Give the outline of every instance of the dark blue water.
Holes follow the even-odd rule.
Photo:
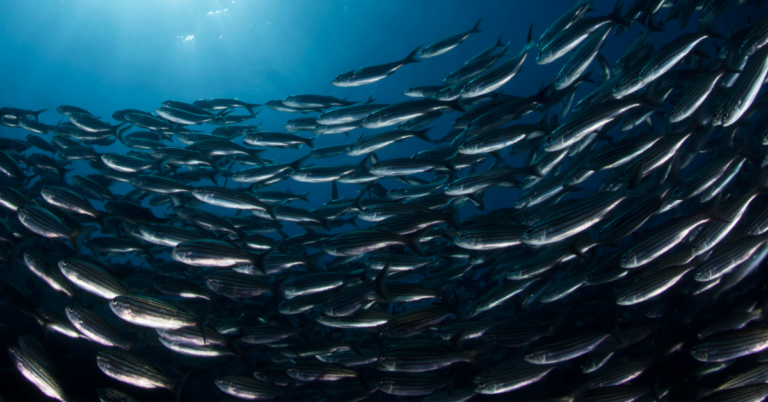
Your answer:
[[[0,2],[0,105],[34,110],[51,109],[40,116],[40,121],[55,125],[62,117],[54,111],[58,105],[78,105],[107,121],[114,110],[130,108],[152,111],[166,100],[192,101],[204,98],[234,98],[253,103],[263,103],[293,94],[322,94],[362,101],[370,96],[385,104],[407,100],[402,91],[413,86],[441,84],[443,77],[503,35],[513,54],[523,47],[529,26],[533,23],[535,38],[572,4],[572,0],[498,1],[278,1],[274,0],[244,1],[12,1]],[[3,345],[13,344],[20,334],[31,333],[43,341],[59,364],[56,374],[68,393],[83,400],[95,400],[94,388],[107,386],[125,390],[140,400],[171,400],[170,393],[129,387],[105,376],[95,365],[95,350],[85,340],[73,341],[56,334],[45,334],[30,318],[5,305],[0,332]],[[426,45],[471,27],[481,16],[483,33],[471,36],[462,45],[443,55],[406,66],[381,82],[355,88],[339,88],[330,84],[334,77],[351,69],[402,59],[417,46]],[[532,51],[519,74],[501,89],[506,95],[529,96],[554,79],[567,57],[547,65],[536,65]],[[9,400],[48,400],[14,370],[5,354],[0,354],[3,371],[0,394]],[[276,184],[273,189],[312,193],[306,209],[317,207],[330,199],[330,184],[302,184],[291,179]],[[617,37],[611,33],[601,54],[612,63],[644,27],[634,24],[631,31]],[[377,152],[380,159],[409,156],[432,145],[411,138]],[[509,207],[521,190],[494,187],[485,193],[486,211]],[[250,124],[260,123],[263,130],[283,131],[283,122],[304,115],[280,113],[266,108]],[[726,34],[734,23],[744,23],[754,9],[733,6],[717,20],[715,29]],[[696,30],[695,17],[683,31],[674,19],[665,33],[653,34],[650,40],[657,48],[682,34]],[[315,141],[318,147],[355,141],[365,130],[350,131],[350,139],[341,134],[322,136]],[[288,163],[304,155],[308,149],[266,151],[264,157]],[[434,123],[430,135],[434,140],[445,135],[457,114],[447,114]],[[191,383],[189,397],[220,398],[211,384]],[[363,158],[342,156],[313,162],[321,166],[357,163]],[[610,0],[595,0],[593,15],[608,14],[615,4]],[[160,360],[162,366],[194,366],[194,360],[175,357],[176,361]],[[24,139],[26,130],[4,127],[0,131],[6,137]],[[117,143],[107,147],[94,147],[99,152],[126,153],[129,149]],[[340,184],[340,195],[354,197],[361,186]],[[72,174],[94,173],[84,161],[75,161]],[[595,87],[589,83],[578,89],[574,103]],[[507,158],[509,166],[522,166],[525,154]],[[132,187],[119,183],[111,189],[116,194],[125,194]],[[479,211],[468,202],[460,214],[470,216]],[[294,224],[285,224],[288,235],[304,232]],[[202,206],[207,210],[231,216],[234,211]],[[534,123],[542,116],[533,113],[519,122]],[[194,129],[210,133],[216,126],[202,125]],[[390,189],[400,185],[388,179],[381,184]],[[587,194],[600,183],[593,179],[586,188]],[[153,209],[158,216],[169,212],[163,207]],[[714,55],[717,51],[709,42],[705,50]]]

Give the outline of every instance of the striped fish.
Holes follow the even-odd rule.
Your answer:
[[[148,297],[133,295],[116,296],[109,304],[112,311],[119,317],[124,320],[136,325],[158,329],[169,329],[173,330],[188,326],[195,326],[199,325],[199,320],[193,315],[182,310],[167,302]]]
[[[480,373],[474,380],[476,392],[482,394],[497,394],[504,393],[533,384],[541,380],[556,367],[552,365],[536,365],[518,359],[514,359],[491,368],[489,372]]]
[[[403,337],[417,334],[439,323],[453,313],[441,305],[425,305],[411,308],[403,312],[398,314],[382,326],[382,334],[387,336],[398,337]]]
[[[68,239],[72,247],[79,256],[81,253],[81,238],[91,233],[96,228],[89,226],[72,229],[65,225],[60,219],[50,212],[43,208],[33,205],[27,205],[18,208],[16,212],[19,220],[26,228],[38,235],[48,238],[64,238]]]
[[[703,362],[720,362],[760,352],[768,348],[768,328],[761,328],[757,327],[725,332],[710,336],[704,341],[696,345],[690,350],[690,354],[696,359]]]
[[[115,297],[129,294],[128,290],[120,281],[100,267],[95,264],[83,260],[73,259],[66,259],[58,262],[59,269],[62,274],[73,283],[80,288],[97,296],[107,299],[114,299]]]
[[[19,345],[23,351],[30,355],[34,360],[49,369],[54,369],[54,365],[42,344],[36,339],[30,335],[21,335],[18,340]]]
[[[610,336],[609,334],[591,329],[578,330],[574,333],[564,333],[554,338],[548,339],[543,342],[534,348],[526,352],[525,359],[527,362],[540,365],[556,363],[572,359],[592,351],[602,342]]]
[[[60,291],[66,294],[70,297],[74,295],[76,290],[58,268],[58,267],[43,256],[38,253],[28,252],[24,252],[24,261],[28,268],[37,276],[44,281],[55,290]]]
[[[139,230],[142,236],[141,238],[151,243],[162,246],[172,247],[176,247],[179,243],[192,240],[202,239],[206,237],[195,231],[166,224],[151,223],[151,224],[139,226]]]
[[[12,346],[8,347],[9,356],[17,370],[26,378],[36,386],[41,392],[50,397],[62,402],[67,402],[72,400],[65,394],[63,389],[52,375],[41,363],[34,359],[31,355],[20,348]]]
[[[406,396],[417,396],[433,394],[437,390],[445,386],[446,380],[444,377],[428,373],[388,373],[377,379],[377,388],[383,392],[391,395]]]
[[[250,377],[224,376],[216,379],[214,383],[221,391],[227,394],[241,399],[260,400],[268,400],[273,399],[278,396],[282,395],[283,391],[270,383]]]
[[[65,308],[66,314],[72,324],[83,334],[92,341],[101,345],[112,347],[118,347],[126,351],[130,350],[133,345],[133,343],[125,339],[119,331],[111,324],[99,315],[85,308],[69,306]]]
[[[150,363],[129,353],[113,350],[102,351],[97,354],[97,364],[100,370],[108,376],[125,383],[141,388],[153,389],[154,388],[162,388],[167,389],[175,394],[178,402],[185,378],[179,381],[173,381],[158,369]]]
[[[115,389],[109,388],[97,388],[96,391],[99,398],[101,402],[136,402],[138,401],[127,394],[121,391]]]

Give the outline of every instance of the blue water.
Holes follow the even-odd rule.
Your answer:
[[[107,122],[114,110],[130,108],[152,111],[166,100],[192,101],[204,98],[234,98],[253,103],[263,103],[295,94],[321,94],[363,101],[370,95],[384,105],[408,99],[402,92],[411,86],[436,85],[450,72],[503,35],[513,54],[523,47],[529,26],[534,23],[535,38],[572,4],[573,0],[443,1],[282,1],[270,0],[248,1],[73,1],[0,1],[0,105],[35,110],[49,108],[39,120],[54,125],[63,117],[54,111],[58,105],[74,105],[87,109]],[[483,33],[470,36],[465,43],[446,54],[404,67],[379,83],[355,88],[339,88],[330,84],[338,74],[361,67],[402,59],[418,45],[426,45],[472,27],[481,16]],[[82,358],[71,344],[53,346],[68,364],[60,368],[59,377],[63,383],[79,381],[79,385],[66,387],[71,394],[91,400],[94,387],[119,384],[99,372],[90,353]],[[532,51],[519,74],[501,89],[506,95],[530,96],[554,79],[567,57],[545,66],[536,65]],[[274,190],[311,191],[311,201],[300,206],[314,208],[330,199],[330,184],[308,184],[287,180],[274,185]],[[635,23],[630,32],[617,37],[611,33],[601,54],[612,63],[643,28]],[[409,156],[432,145],[411,138],[377,152],[380,159]],[[262,130],[283,131],[283,122],[307,115],[282,113],[265,108],[251,124],[261,123]],[[486,211],[509,207],[521,190],[494,188],[485,193]],[[25,382],[18,388],[4,384],[0,393],[9,398],[47,400]],[[665,33],[651,35],[651,41],[657,48],[682,33],[696,30],[695,17],[683,32],[674,19]],[[744,23],[747,16],[733,6],[717,20],[716,30],[727,33],[734,22]],[[322,136],[315,142],[318,147],[355,141],[366,129],[357,129],[348,138],[341,134]],[[264,157],[288,163],[307,153],[306,147],[300,150],[268,150]],[[434,123],[430,135],[434,140],[446,135],[456,114],[447,114]],[[357,163],[363,158],[341,157],[312,161],[319,165]],[[595,0],[593,16],[608,14],[614,6],[614,1]],[[168,399],[170,394],[132,389],[134,397]],[[1,127],[2,136],[23,139],[28,133],[22,129]],[[94,147],[99,152],[126,153],[129,149],[117,143],[107,147]],[[72,163],[74,174],[94,173],[83,160]],[[341,196],[355,196],[360,186],[340,184]],[[510,166],[521,166],[525,155],[507,158]],[[594,85],[582,85],[574,102],[593,89]],[[112,191],[123,195],[132,187],[118,183]],[[288,235],[304,232],[293,224],[285,224]],[[472,215],[478,211],[467,202],[461,215]],[[537,122],[541,116],[533,113],[518,123]],[[209,132],[218,126],[204,125],[196,129]],[[390,180],[381,182],[389,189],[398,184]],[[709,41],[705,50],[713,55],[716,51]],[[5,327],[4,342],[14,339]],[[166,207],[153,209],[161,217]]]
[[[233,1],[182,1],[138,2],[64,1],[43,5],[39,2],[0,2],[0,46],[4,62],[0,64],[0,104],[29,109],[52,109],[42,115],[40,120],[53,125],[62,117],[53,111],[59,104],[76,105],[108,120],[114,110],[130,108],[152,111],[165,99],[191,102],[200,98],[228,97],[258,104],[296,94],[313,93],[364,101],[370,94],[381,104],[407,100],[402,91],[412,86],[439,85],[445,76],[502,35],[513,53],[523,47],[529,26],[533,24],[536,39],[573,2],[569,0],[524,1],[402,1],[380,2],[333,1]],[[424,46],[471,27],[481,16],[483,33],[470,36],[462,45],[443,55],[403,67],[393,75],[374,84],[353,88],[337,88],[330,83],[338,74],[361,67],[402,59],[417,46]],[[537,65],[529,55],[521,73],[501,89],[509,95],[528,96],[553,80],[567,57],[546,65]],[[631,32],[615,37],[612,32],[602,53],[612,63],[643,28],[635,23]],[[266,108],[252,124],[260,121],[264,130],[282,131],[284,121],[304,115],[280,113]],[[412,154],[430,145],[417,140],[409,140],[376,152],[381,159]],[[350,140],[341,134],[324,136],[315,142],[321,147],[355,140],[365,129],[352,131]],[[682,32],[674,19],[665,33],[650,36],[657,48]],[[265,156],[283,161],[295,161],[305,150],[269,150]],[[433,124],[432,139],[445,135],[456,113],[444,116]],[[330,198],[329,185],[313,185],[311,207]],[[743,20],[733,8],[717,20],[719,30],[727,32],[730,21]],[[491,189],[485,198],[490,210],[507,205],[495,203],[502,194],[515,190]],[[608,14],[615,4],[611,1],[595,0],[593,16]],[[315,162],[319,165],[357,162],[363,158],[340,157]],[[340,185],[340,194],[353,196],[359,186]],[[298,189],[299,183],[288,181],[277,184],[276,189]],[[5,135],[25,137],[25,130],[2,128]],[[586,84],[577,91],[576,101],[594,88]],[[520,122],[536,122],[541,116],[532,114]],[[109,150],[128,150],[119,144],[110,145]],[[695,31],[695,19],[688,24],[686,32]],[[196,129],[209,132],[216,127],[203,125]],[[513,164],[525,156],[508,159]]]

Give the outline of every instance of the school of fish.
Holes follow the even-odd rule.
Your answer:
[[[28,399],[127,401],[145,400],[418,401],[761,401],[768,398],[768,279],[764,261],[768,253],[768,116],[760,89],[768,80],[768,17],[756,17],[763,0],[638,0],[598,16],[589,0],[578,0],[538,35],[532,25],[526,38],[499,39],[445,77],[440,85],[405,88],[402,102],[388,104],[311,94],[292,95],[260,104],[222,98],[163,102],[153,111],[125,109],[98,118],[82,107],[59,106],[56,126],[43,123],[53,112],[0,107],[0,164],[0,261],[7,266],[0,280],[4,326],[31,324],[40,329],[6,346],[14,374],[4,371],[4,382],[19,378],[34,385]],[[339,88],[375,83],[414,63],[430,63],[482,31],[480,19],[470,29],[412,51],[405,59],[344,72],[331,81]],[[71,394],[89,385],[60,382],[61,362],[50,353],[50,337],[68,337],[88,347],[88,363],[113,380],[114,388],[92,388],[92,394]],[[562,64],[559,74],[536,94],[505,94],[525,64]],[[257,117],[262,108],[305,116],[287,120],[284,132],[272,132],[244,123]],[[605,44],[634,25],[641,33],[613,63],[599,53]],[[673,23],[685,27],[694,16],[699,28],[653,49],[648,38]],[[718,33],[713,23],[732,3],[750,17],[747,25]],[[382,160],[375,152],[404,140],[431,144],[425,151]],[[512,197],[498,210],[485,210],[485,191],[494,187],[508,188]],[[316,186],[332,187],[332,199],[315,210],[301,207]],[[321,147],[322,136],[362,129],[369,130],[350,143]],[[308,150],[299,160],[265,159],[268,149]],[[269,189],[280,181],[293,181],[308,193]],[[438,119],[453,119],[451,131],[439,133],[428,126]],[[287,221],[306,230],[290,237],[282,230]],[[91,174],[76,174],[67,165],[80,160]],[[339,184],[355,187],[355,197],[339,197]],[[358,164],[333,163],[341,155],[361,158]],[[514,155],[526,155],[523,165],[506,162]],[[578,87],[589,88],[588,96],[574,100]],[[539,123],[516,122],[533,112]]]

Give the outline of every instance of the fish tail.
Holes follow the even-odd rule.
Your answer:
[[[472,33],[480,33],[484,32],[480,29],[480,24],[483,19],[482,16],[476,23],[470,31]]]
[[[615,6],[612,12],[608,17],[611,21],[623,26],[628,27],[632,24],[633,20],[628,18],[624,16],[622,9],[623,9],[623,2],[618,1]]]
[[[38,119],[40,114],[48,110],[49,109],[43,109],[41,110],[32,112],[32,114],[37,122],[38,121],[40,120]]]
[[[497,40],[495,47],[503,47],[504,45],[503,41],[502,43],[502,38],[503,34],[501,34]]]
[[[534,48],[535,46],[533,34],[534,24],[531,24],[528,33],[525,49],[524,51],[526,52]],[[500,36],[499,41],[501,38]]]
[[[416,57],[421,46],[419,46],[411,52],[402,62],[404,64],[414,63],[421,62]],[[373,100],[369,97],[368,101],[365,102],[365,104],[371,103]]]

